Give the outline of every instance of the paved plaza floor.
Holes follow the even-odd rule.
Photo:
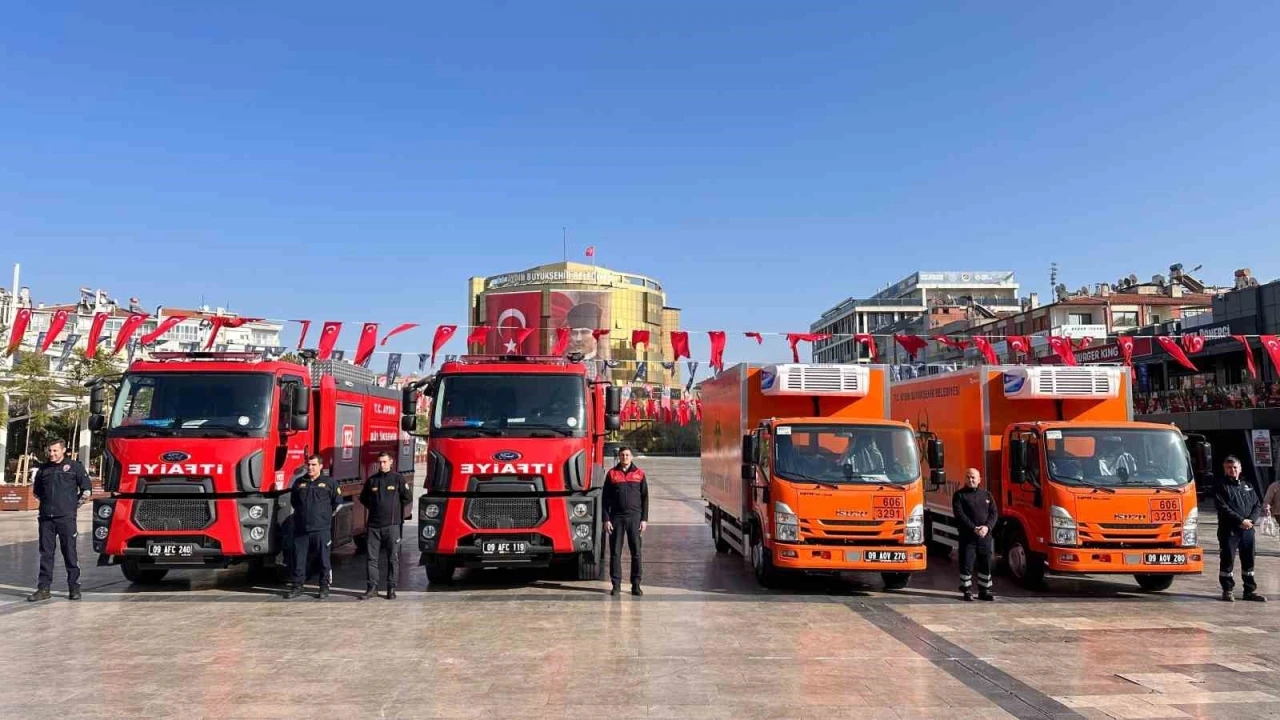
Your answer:
[[[415,546],[406,541],[399,600],[356,600],[365,585],[363,558],[345,552],[335,556],[335,598],[283,601],[277,588],[248,584],[244,570],[175,572],[157,587],[132,587],[115,567],[97,568],[88,544],[89,509],[81,513],[84,601],[69,603],[60,559],[51,602],[26,603],[37,573],[36,521],[33,513],[0,513],[0,718],[332,718],[806,718],[1280,718],[1280,560],[1273,551],[1258,562],[1261,589],[1273,603],[1218,602],[1216,559],[1163,594],[1140,594],[1131,577],[1052,578],[1047,591],[1023,591],[997,578],[998,603],[958,602],[954,561],[937,560],[904,591],[885,593],[875,575],[806,580],[783,592],[761,590],[740,557],[715,554],[702,514],[696,459],[640,459],[651,475],[651,524],[645,539],[645,597],[610,598],[607,582],[582,582],[534,573],[461,573],[453,585],[428,590]]]

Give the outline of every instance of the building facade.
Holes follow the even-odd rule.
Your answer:
[[[667,305],[665,293],[659,281],[642,275],[572,262],[560,262],[493,276],[470,278],[468,285],[468,320],[471,327],[486,326],[490,329],[484,342],[469,345],[468,353],[546,355],[554,349],[557,328],[570,328],[569,352],[580,352],[585,359],[607,361],[617,365],[609,370],[609,378],[617,384],[679,385],[679,365],[668,371],[661,363],[672,361],[668,335],[679,328],[680,310]],[[649,330],[651,344],[638,350],[631,348],[632,330]],[[636,378],[638,362],[646,362],[646,377]]]

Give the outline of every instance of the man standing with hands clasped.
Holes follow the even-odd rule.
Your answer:
[[[337,486],[331,477],[322,475],[322,459],[317,454],[307,458],[304,475],[295,481],[291,490],[291,502],[294,516],[293,559],[293,580],[285,598],[292,599],[300,596],[307,575],[308,561],[312,554],[318,555],[321,564],[318,599],[324,600],[330,596],[331,568],[330,559],[333,517],[341,503]]]
[[[41,465],[35,475],[33,493],[39,501],[38,523],[39,535],[38,545],[40,560],[37,590],[26,599],[33,602],[49,599],[55,561],[55,541],[60,544],[67,573],[70,600],[81,600],[81,592],[79,582],[80,572],[77,556],[77,511],[92,495],[91,481],[83,465],[76,460],[66,457],[66,448],[63,440],[54,440],[47,448],[48,461]]]
[[[972,601],[972,580],[976,558],[979,593],[979,600],[993,601],[992,589],[992,561],[994,554],[994,539],[991,532],[999,518],[995,500],[988,491],[980,488],[981,474],[975,467],[966,470],[965,485],[953,494],[953,513],[959,529],[959,553],[961,588],[964,601]]]
[[[387,600],[395,600],[398,576],[404,507],[412,503],[412,491],[402,476],[393,471],[393,457],[384,451],[378,455],[379,471],[368,478],[359,496],[360,502],[368,509],[367,564],[367,590],[361,599],[370,599],[375,596],[379,578],[379,564],[383,555],[387,556]]]
[[[1255,534],[1254,525],[1260,518],[1262,507],[1261,500],[1251,484],[1241,479],[1241,463],[1235,456],[1228,456],[1224,462],[1224,480],[1218,484],[1215,494],[1215,503],[1218,513],[1218,539],[1220,547],[1220,569],[1219,576],[1223,601],[1234,602],[1233,588],[1235,583],[1233,575],[1234,557],[1238,553],[1240,557],[1244,592],[1243,600],[1261,602],[1267,599],[1256,592],[1258,586],[1254,575],[1255,555]]]
[[[603,506],[606,532],[610,534],[612,595],[620,594],[621,576],[622,535],[626,535],[631,559],[631,593],[636,596],[644,595],[640,587],[641,573],[641,537],[647,525],[648,505],[647,479],[645,473],[632,463],[632,451],[624,446],[618,453],[619,463],[607,472],[603,494]]]

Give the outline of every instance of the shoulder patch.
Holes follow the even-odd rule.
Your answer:
[[[326,483],[322,482],[318,482],[318,487],[324,488],[327,487]]]

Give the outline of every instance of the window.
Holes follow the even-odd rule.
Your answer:
[[[1069,313],[1067,325],[1093,325],[1093,317],[1091,313]]]
[[[1130,328],[1138,326],[1138,311],[1115,311],[1113,314],[1113,326],[1119,328]]]

